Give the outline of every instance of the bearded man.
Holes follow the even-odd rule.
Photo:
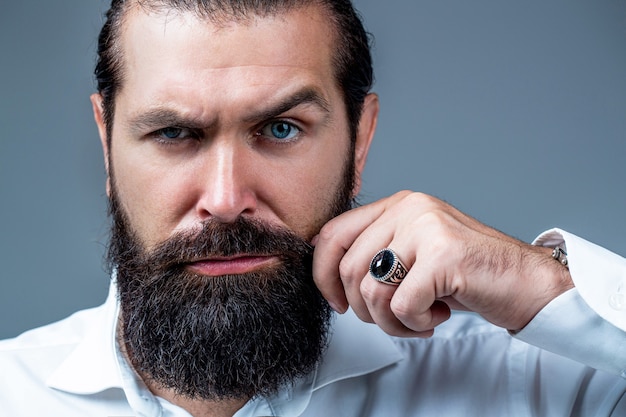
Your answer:
[[[608,284],[622,278],[612,256],[563,231],[549,231],[530,246],[479,223],[431,196],[406,191],[352,210],[378,117],[379,99],[370,91],[373,79],[367,34],[348,0],[221,1],[161,0],[113,0],[99,39],[96,92],[91,100],[104,152],[112,226],[109,259],[113,280],[106,305],[2,343],[0,358],[5,379],[0,404],[7,416],[245,416],[570,415],[622,415],[626,410],[626,382],[625,319],[596,311],[578,286],[589,282],[582,259],[587,255]],[[475,315],[451,313],[451,309],[474,311]]]

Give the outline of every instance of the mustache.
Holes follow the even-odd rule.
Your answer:
[[[209,219],[196,228],[191,230],[179,232],[157,246],[148,254],[144,256],[144,262],[149,262],[154,266],[159,266],[167,269],[203,259],[219,257],[229,257],[239,255],[272,255],[284,258],[298,257],[312,260],[314,246],[287,228],[268,224],[259,220],[240,217],[234,223],[222,223]]]

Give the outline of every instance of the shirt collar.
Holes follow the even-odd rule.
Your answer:
[[[115,339],[115,334],[118,312],[116,286],[111,284],[106,302],[100,308],[92,310],[85,320],[79,322],[83,327],[83,339],[72,352],[51,375],[46,382],[49,387],[76,394],[93,394],[111,388],[121,388],[122,384],[117,359]]]
[[[400,361],[403,357],[390,336],[384,333],[378,326],[361,321],[350,309],[346,314],[338,316],[333,331],[331,342],[317,373],[314,389],[318,389],[338,380],[368,374]]]
[[[307,406],[314,391],[334,382],[344,379],[371,373],[402,360],[402,355],[391,338],[375,325],[364,323],[350,311],[345,314],[336,316],[333,326],[330,343],[322,361],[315,372],[297,383],[293,388],[282,391],[279,395],[266,400],[278,414],[283,416],[300,415]],[[83,323],[86,328],[83,339],[76,348],[48,379],[47,383],[49,387],[81,395],[94,394],[112,388],[124,389],[128,400],[140,396],[146,401],[147,390],[119,352],[116,342],[116,329],[118,320],[119,308],[116,285],[113,277],[106,303],[100,308],[93,311],[94,317]],[[150,408],[156,407],[157,401],[151,397]],[[251,403],[247,405],[255,408],[255,404]]]
[[[163,414],[158,400],[149,390],[121,353],[116,338],[119,313],[119,305],[114,275],[111,282],[108,296],[103,306],[94,310],[95,317],[90,317],[81,323],[86,329],[82,340],[68,357],[56,370],[46,382],[49,387],[71,393],[82,395],[91,395],[110,389],[117,389],[125,398],[130,407],[140,415],[159,416]]]
[[[291,390],[287,390],[274,398],[268,400],[275,414],[285,417],[301,415],[309,404],[313,392],[337,381],[368,374],[394,364],[402,360],[403,356],[391,337],[383,332],[378,326],[362,322],[350,309],[347,313],[337,316],[334,324],[330,343],[322,361],[315,373],[300,382]]]

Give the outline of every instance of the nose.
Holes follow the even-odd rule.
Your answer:
[[[217,144],[206,151],[208,156],[204,159],[202,172],[200,180],[201,184],[201,191],[196,206],[197,215],[202,221],[211,218],[223,223],[233,223],[241,214],[253,214],[257,207],[257,199],[253,184],[255,175],[250,166],[248,151],[231,144]]]

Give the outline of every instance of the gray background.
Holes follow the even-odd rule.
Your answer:
[[[621,254],[626,254],[626,190],[626,1],[547,0],[513,1],[498,0],[402,1],[358,0],[367,27],[375,36],[376,91],[381,94],[382,110],[378,133],[364,178],[363,201],[368,202],[404,188],[424,191],[438,196],[492,226],[527,241],[549,227],[560,226]],[[97,305],[105,299],[109,281],[101,266],[108,230],[102,157],[88,99],[95,86],[91,75],[96,39],[106,5],[104,0],[1,0],[0,36],[0,338],[13,336],[24,330],[62,318],[75,310]]]

